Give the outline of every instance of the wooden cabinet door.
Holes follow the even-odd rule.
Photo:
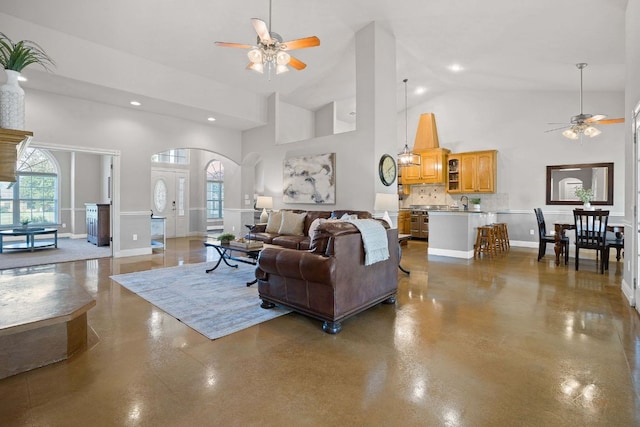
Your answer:
[[[476,169],[476,191],[481,192],[494,192],[495,190],[494,176],[495,176],[494,160],[495,152],[483,152],[477,154]]]
[[[477,156],[473,154],[463,154],[460,159],[460,184],[461,192],[476,192],[476,178]]]
[[[441,159],[442,155],[438,153],[423,153],[421,156],[421,176],[422,180],[426,183],[435,183],[442,182],[442,170],[440,164]]]
[[[403,181],[403,182],[418,181],[420,180],[421,176],[421,166],[404,166],[403,169],[404,169],[402,173]]]
[[[457,156],[448,156],[447,175],[447,193],[461,193],[460,184],[460,170],[459,166],[460,162],[460,158]]]

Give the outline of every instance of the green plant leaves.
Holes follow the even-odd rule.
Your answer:
[[[34,64],[40,65],[48,71],[50,66],[55,66],[55,63],[37,43],[27,40],[23,40],[15,43],[7,36],[0,31],[0,64],[5,69],[20,72],[29,65]]]

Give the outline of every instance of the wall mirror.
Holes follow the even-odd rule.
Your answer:
[[[591,202],[592,205],[613,205],[613,197],[614,163],[593,163],[591,164],[580,164],[547,166],[546,184],[546,205],[582,205],[583,203],[575,194],[575,189],[581,187],[593,190],[594,196]]]

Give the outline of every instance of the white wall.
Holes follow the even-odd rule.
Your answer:
[[[283,102],[278,103],[278,114],[277,125],[278,123],[277,142],[283,144],[310,139],[314,137],[315,126],[314,117],[314,112],[300,107]]]

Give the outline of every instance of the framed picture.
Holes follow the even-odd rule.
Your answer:
[[[318,204],[335,204],[335,153],[326,153],[328,154],[310,155],[289,158],[284,160],[283,173],[283,203]]]

